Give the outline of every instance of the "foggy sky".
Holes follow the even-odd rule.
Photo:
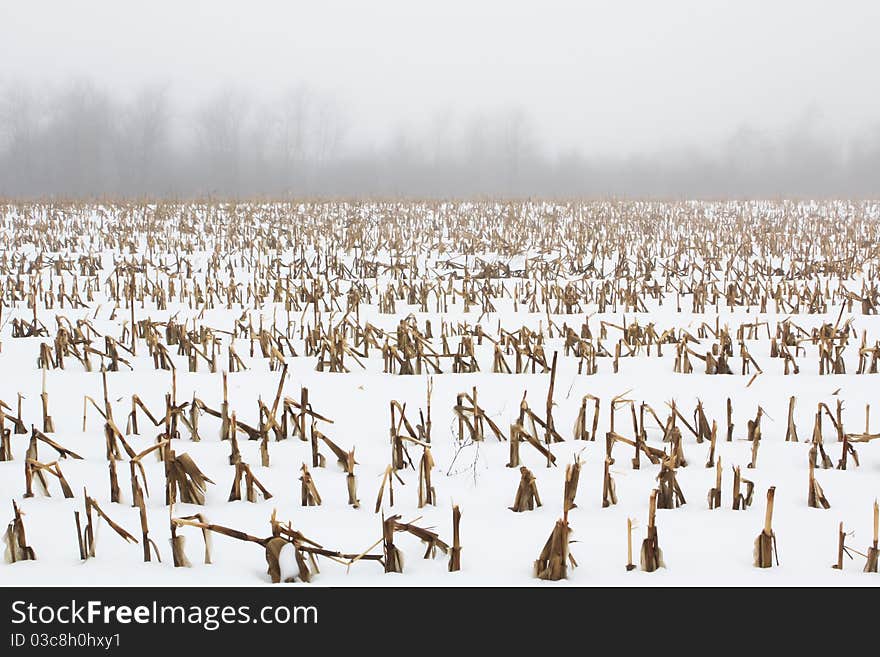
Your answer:
[[[669,0],[507,2],[448,0],[442,3],[382,0],[149,2],[33,0],[0,4],[0,194],[15,196],[168,195],[503,196],[880,196],[880,89],[875,80],[880,48],[876,35],[880,6],[873,2]]]

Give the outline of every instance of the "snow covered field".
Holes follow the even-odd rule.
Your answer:
[[[9,206],[2,209],[2,310],[0,390],[12,459],[0,462],[0,510],[11,518],[15,500],[36,559],[0,564],[0,584],[247,585],[270,582],[263,546],[213,533],[210,565],[204,563],[201,530],[181,526],[191,567],[173,567],[169,519],[203,513],[207,522],[266,538],[272,514],[315,543],[346,558],[319,557],[311,585],[878,585],[880,579],[863,571],[865,557],[855,553],[837,570],[839,523],[844,522],[847,547],[866,554],[873,538],[873,501],[880,496],[880,423],[876,374],[868,373],[880,325],[875,309],[879,205],[839,204],[351,204],[240,206]],[[111,502],[101,368],[113,363],[105,336],[112,336],[120,362],[105,375],[112,418],[135,454],[161,441],[173,371],[157,367],[147,330],[131,342],[131,318],[152,325],[176,368],[174,403],[221,409],[230,343],[246,368],[228,373],[228,404],[240,422],[261,431],[260,400],[271,409],[285,362],[288,370],[278,399],[299,402],[304,386],[320,431],[345,452],[354,449],[358,508],[350,504],[345,472],[327,443],[318,444],[326,467],[313,467],[311,442],[293,434],[294,406],[282,441],[267,427],[267,442],[236,431],[241,458],[272,497],[229,501],[234,473],[229,440],[221,440],[221,419],[200,410],[197,442],[181,420],[170,446],[178,454],[187,453],[209,479],[204,504],[165,504],[166,466],[155,451],[144,458],[147,524],[162,561],[144,562],[142,546],[124,540],[98,519],[95,557],[81,560],[74,511],[84,512],[84,488],[110,518],[141,541],[140,511],[133,505],[129,456],[122,446],[116,466],[121,500]],[[618,441],[612,450],[617,503],[603,508],[603,477],[613,397],[649,404],[661,422],[642,410],[645,447],[673,452],[663,433],[675,400],[685,462],[673,467],[686,504],[657,511],[656,525],[666,567],[647,573],[637,566],[659,468],[643,450],[638,470],[632,467],[633,446]],[[527,372],[515,374],[515,347],[505,342],[500,349],[513,373],[496,373],[495,343],[525,327],[540,335],[546,364],[558,355],[551,416],[562,441],[549,443],[555,466],[527,442],[519,444],[521,462],[535,475],[542,506],[518,513],[510,510],[521,478],[519,467],[509,467],[511,426],[519,417],[522,394],[535,414],[545,419],[551,373],[524,356]],[[419,507],[419,468],[424,446],[407,441],[408,461],[375,513],[380,484],[392,458],[390,401],[400,401],[416,434],[425,427],[429,381],[433,503]],[[351,557],[382,554],[382,514],[431,529],[451,546],[453,504],[461,509],[461,571],[448,572],[449,555],[424,560],[425,545],[404,530],[393,537],[403,556],[403,573],[384,573],[382,562]],[[83,458],[58,460],[75,497],[66,500],[54,475],[46,475],[49,493],[25,497],[25,459],[33,428],[44,431],[41,395],[43,380],[54,429],[44,435]],[[575,504],[567,513],[573,559],[562,582],[536,579],[533,566],[562,513],[566,465],[582,460]],[[453,373],[453,355],[434,358],[421,347],[421,374],[386,373],[383,344],[415,368],[420,357],[404,354],[399,326],[408,316],[433,351],[454,354],[468,333],[479,371]],[[480,405],[509,440],[500,441],[487,427],[483,441],[459,440],[456,398],[476,387]],[[814,470],[831,508],[808,506],[810,443],[818,404],[823,402],[822,441],[833,467]],[[779,567],[755,568],[752,548],[764,525],[767,489],[777,490],[772,524],[778,548]],[[723,468],[721,507],[711,510],[706,498],[717,476],[708,440],[696,441],[694,413],[698,400],[717,429],[715,453]],[[305,338],[319,325],[326,356],[343,352],[331,336],[345,337],[344,372],[320,371]],[[41,343],[56,353],[60,326],[82,356],[90,343],[89,367],[68,352],[61,367],[38,367]],[[574,440],[574,429],[584,395],[600,398],[596,440]],[[705,357],[726,325],[731,339],[730,374],[706,374]],[[785,358],[771,356],[771,343],[788,319],[796,374],[785,374]],[[745,510],[732,510],[733,466],[754,484],[754,500]],[[596,374],[566,346],[566,327],[595,353]],[[301,505],[301,465],[308,465],[322,504]],[[846,373],[818,374],[821,345],[833,348]],[[621,403],[615,413],[615,433],[635,441],[630,406]],[[168,324],[182,325],[202,357],[168,341]],[[136,394],[159,424],[138,410],[139,435],[126,425]],[[763,408],[755,466],[747,424]],[[59,458],[52,446],[39,440],[35,460],[46,465]],[[282,578],[297,575],[292,546],[282,551]],[[674,371],[680,344],[690,350],[691,374]],[[662,356],[641,330],[624,333],[636,323],[663,337]],[[627,518],[633,519],[634,570],[627,571]],[[791,395],[799,442],[785,441]],[[369,324],[376,342],[365,356],[358,332]],[[262,328],[279,357],[264,357],[258,336]],[[844,470],[838,467],[846,443],[858,452]],[[754,361],[742,375],[741,341]],[[733,439],[727,442],[727,399],[732,405]],[[20,393],[23,433],[14,432]],[[831,422],[841,399],[841,433]],[[692,311],[697,294],[705,294],[705,306]],[[37,291],[36,324],[30,302]]]

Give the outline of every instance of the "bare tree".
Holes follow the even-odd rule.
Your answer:
[[[170,124],[170,109],[168,101],[168,88],[164,85],[154,85],[142,89],[128,106],[124,123],[125,144],[129,151],[128,159],[131,167],[131,182],[127,190],[139,193],[161,193],[162,189],[161,175],[163,171],[172,164],[168,147]]]
[[[231,88],[227,88],[218,92],[200,106],[195,112],[196,162],[196,180],[201,179],[211,192],[222,192],[234,194],[242,193],[242,177],[245,123],[249,108],[247,100],[241,91]]]

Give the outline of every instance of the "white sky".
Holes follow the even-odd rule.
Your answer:
[[[0,79],[55,85],[73,78],[88,78],[114,93],[129,94],[145,83],[169,83],[174,96],[191,103],[231,84],[259,97],[271,97],[299,82],[332,94],[354,119],[348,134],[364,142],[380,141],[399,131],[428,128],[447,114],[465,117],[500,109],[521,108],[531,117],[539,141],[552,151],[574,148],[586,153],[617,155],[720,143],[745,124],[772,136],[805,124],[825,137],[848,137],[880,123],[880,89],[875,78],[880,58],[880,3],[868,1],[647,0],[514,2],[450,0],[429,3],[412,0],[206,1],[21,0],[0,3]]]

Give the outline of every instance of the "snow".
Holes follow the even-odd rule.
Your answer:
[[[844,427],[856,434],[864,429],[865,404],[873,404],[872,431],[879,425],[876,375],[856,375],[855,347],[845,353],[848,374],[819,376],[815,346],[809,344],[798,375],[783,376],[781,359],[769,359],[769,343],[764,332],[747,346],[764,371],[748,386],[752,375],[739,375],[739,357],[729,359],[734,375],[705,376],[694,359],[694,374],[673,373],[674,345],[664,346],[663,356],[620,358],[620,372],[612,373],[611,358],[600,358],[597,375],[578,375],[576,359],[563,356],[560,337],[545,340],[547,358],[559,351],[554,423],[566,441],[551,445],[558,467],[547,468],[545,459],[526,444],[520,448],[521,460],[536,475],[543,506],[523,514],[509,511],[520,477],[518,468],[506,468],[509,446],[487,432],[485,441],[459,448],[453,409],[457,394],[478,387],[480,404],[505,433],[516,419],[523,391],[535,412],[543,416],[550,374],[492,374],[492,343],[477,347],[481,373],[432,375],[432,445],[437,505],[417,508],[418,471],[400,471],[405,487],[395,482],[395,507],[384,496],[383,513],[433,528],[451,544],[453,503],[461,507],[462,570],[450,574],[445,556],[423,560],[424,546],[413,536],[399,533],[394,542],[405,554],[404,573],[386,575],[378,562],[360,561],[348,568],[323,557],[311,586],[520,585],[559,586],[878,585],[880,578],[862,572],[864,558],[846,559],[843,572],[831,568],[837,557],[838,523],[844,522],[848,546],[865,553],[872,537],[872,503],[880,494],[880,441],[857,445],[861,465],[842,470],[817,468],[816,475],[832,507],[826,510],[807,507],[807,462],[816,403],[844,400]],[[324,446],[326,468],[311,468],[310,444],[295,438],[269,444],[270,467],[260,466],[259,443],[238,434],[242,457],[273,496],[269,500],[227,502],[234,470],[228,464],[229,443],[219,441],[219,420],[204,414],[200,420],[201,442],[190,442],[184,428],[174,450],[188,453],[216,485],[208,485],[206,505],[175,504],[175,517],[203,512],[211,522],[267,537],[272,513],[327,549],[358,554],[381,538],[381,516],[373,510],[382,475],[390,461],[389,401],[403,402],[414,426],[425,407],[428,376],[383,374],[381,352],[372,349],[364,371],[347,359],[351,373],[317,372],[315,357],[291,357],[283,394],[298,399],[301,385],[307,387],[314,410],[334,420],[317,426],[342,449],[356,448],[359,508],[348,506],[344,472]],[[73,511],[83,509],[83,487],[117,523],[140,538],[138,510],[131,505],[127,462],[118,463],[122,503],[111,504],[102,419],[89,407],[86,431],[82,430],[83,396],[102,400],[101,376],[68,357],[65,369],[46,372],[49,410],[57,429],[52,438],[85,458],[59,461],[76,498],[64,499],[54,478],[49,478],[50,497],[24,498],[24,456],[30,434],[12,436],[13,461],[0,463],[0,511],[12,516],[11,500],[18,502],[37,561],[0,564],[0,583],[7,585],[251,585],[269,582],[261,547],[215,534],[212,565],[203,564],[201,530],[182,527],[192,568],[172,567],[163,467],[152,455],[144,460],[151,495],[147,501],[150,532],[161,552],[162,562],[143,563],[141,547],[123,542],[104,522],[99,522],[96,559],[79,560]],[[672,399],[689,419],[699,398],[719,427],[716,454],[723,463],[722,508],[710,511],[706,495],[714,483],[715,469],[705,467],[708,449],[682,427],[688,465],[677,471],[687,504],[657,513],[659,540],[667,567],[652,573],[626,570],[626,518],[633,518],[635,561],[646,529],[648,500],[659,469],[643,457],[639,471],[630,467],[631,447],[616,445],[612,469],[620,503],[602,509],[602,478],[609,399],[624,392],[629,399],[648,402],[664,420]],[[40,427],[41,372],[36,365],[41,338],[12,338],[9,317],[31,318],[24,301],[3,311],[0,398],[13,407],[21,391],[25,424]],[[360,317],[393,332],[399,320],[412,312],[421,328],[427,318],[438,335],[442,321],[480,322],[485,329],[546,326],[547,314],[513,310],[511,299],[495,300],[497,311],[481,318],[479,306],[465,314],[459,300],[445,316],[398,302],[396,315],[379,314],[375,297]],[[567,581],[546,582],[533,578],[532,566],[561,513],[565,466],[578,455],[584,461],[575,508],[568,513],[577,568],[570,568]],[[142,342],[131,366],[106,375],[116,423],[123,429],[132,394],[138,394],[153,413],[161,416],[172,373],[155,369]],[[245,339],[236,339],[235,348],[249,369],[229,374],[229,400],[239,419],[256,426],[258,397],[270,404],[280,377]],[[675,311],[674,297],[662,306],[647,298],[650,313],[596,313],[592,303],[587,310],[594,333],[602,320],[696,329],[702,321],[715,325],[715,307],[703,315]],[[112,301],[99,297],[85,309],[39,309],[39,319],[54,333],[56,313],[71,319],[90,318],[98,331],[119,337],[129,312],[122,308],[111,321]],[[176,355],[178,402],[198,397],[218,409],[222,396],[220,373],[186,371],[186,359]],[[781,566],[760,570],[752,564],[753,543],[763,526],[767,487],[777,487],[773,523]],[[585,393],[602,398],[597,442],[572,441],[572,428]],[[755,485],[754,503],[744,511],[731,510],[732,467],[736,464]],[[197,318],[201,312],[175,300],[162,312],[149,301],[136,311],[139,319]],[[760,318],[774,325],[790,315],[720,307],[717,316],[731,327]],[[207,310],[198,323],[228,331],[246,308],[236,305]],[[766,411],[756,469],[745,468],[752,455],[745,427],[760,405]],[[301,507],[299,474],[307,462],[324,504]],[[158,430],[141,416],[141,434],[125,437],[138,452],[154,444]],[[878,335],[880,317],[855,311],[850,316],[857,334]],[[838,320],[839,305],[822,314],[794,317],[805,330]],[[797,395],[795,418],[801,443],[785,443],[788,399]],[[255,321],[286,318],[283,304],[269,303],[251,313]],[[842,448],[827,420],[823,424],[826,451],[836,465]],[[725,442],[725,402],[733,401],[734,441]],[[550,315],[555,324],[579,327],[586,315]],[[648,422],[649,445],[663,449],[661,428]],[[628,410],[617,415],[618,431],[632,437]],[[208,251],[191,255],[199,278],[210,255]],[[284,574],[296,572],[290,549],[281,553]],[[101,280],[112,270],[114,252],[105,250]],[[298,313],[294,313],[294,345],[302,355]],[[47,445],[39,445],[41,462],[57,457]],[[694,350],[705,354],[713,341],[707,338]],[[247,283],[249,270],[240,267],[235,277]],[[280,253],[286,263],[298,254]],[[380,275],[379,290],[391,279]],[[415,462],[421,450],[409,448]]]

